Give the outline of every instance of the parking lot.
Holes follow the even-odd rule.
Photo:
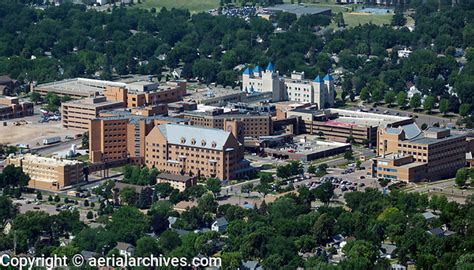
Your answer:
[[[28,145],[32,148],[42,145],[43,139],[56,136],[60,136],[64,140],[67,135],[73,137],[81,132],[66,129],[61,126],[61,121],[50,121],[46,123],[39,123],[42,117],[41,118],[40,106],[35,106],[35,114],[31,116],[6,120],[1,122],[0,127],[0,143],[5,144],[23,144]]]

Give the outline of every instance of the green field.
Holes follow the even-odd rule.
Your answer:
[[[391,14],[385,15],[387,14],[367,14],[347,13],[343,13],[344,19],[345,22],[348,27],[354,27],[359,25],[360,24],[366,24],[370,23],[378,25],[389,24],[390,24],[392,16]]]
[[[206,11],[215,8],[219,7],[219,0],[141,0],[140,4],[135,4],[134,7],[139,8],[144,8],[149,9],[154,7],[158,10],[164,7],[170,9],[172,8],[187,9],[192,12],[197,12]],[[136,3],[139,1],[134,1]]]

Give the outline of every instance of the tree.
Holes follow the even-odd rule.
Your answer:
[[[277,177],[284,179],[286,179],[290,177],[291,176],[291,172],[289,166],[285,165],[281,165],[277,167]]]
[[[314,190],[315,196],[318,199],[322,202],[326,204],[328,204],[333,196],[334,196],[334,188],[330,181],[326,181],[320,185]]]
[[[137,208],[128,206],[123,206],[117,210],[113,213],[110,222],[107,223],[106,228],[114,233],[116,240],[133,244],[142,236],[144,232],[148,231],[150,226],[149,222],[148,217],[141,213]]]
[[[198,208],[202,211],[206,213],[215,213],[217,212],[218,204],[215,200],[214,198],[215,197],[210,194],[204,194],[198,201]]]
[[[431,112],[434,107],[435,103],[435,98],[432,96],[427,96],[424,101],[423,104],[423,109],[428,111],[428,113],[432,113]]]
[[[261,183],[255,187],[255,190],[261,194],[262,194],[263,198],[265,198],[265,197],[269,192],[270,194],[271,188],[271,186],[267,183]]]
[[[88,131],[84,133],[83,134],[81,141],[81,145],[83,149],[89,149],[89,133]]]
[[[470,114],[471,105],[467,103],[464,103],[460,105],[459,112],[460,116],[465,117]]]
[[[389,106],[394,102],[395,102],[397,96],[395,92],[393,91],[389,91],[385,93],[384,98],[385,103],[389,105]]]
[[[369,102],[370,100],[370,93],[368,88],[367,87],[363,87],[360,92],[360,98],[361,100]]]
[[[441,99],[439,103],[439,109],[442,114],[443,112],[443,115],[446,115],[447,111],[448,113],[449,105],[449,100],[447,99]]]
[[[90,220],[93,219],[93,215],[92,211],[88,211],[86,217],[86,218]]]
[[[58,203],[59,201],[60,203],[60,197],[57,195],[55,195],[54,200],[54,202]]]
[[[137,240],[136,250],[135,248],[134,256],[147,257],[151,256],[152,255],[159,254],[163,253],[158,242],[155,238],[149,236],[145,236]]]
[[[137,201],[138,197],[136,192],[134,188],[128,187],[126,187],[122,189],[119,194],[121,202],[127,205],[135,205],[135,204]]]
[[[400,91],[397,95],[396,99],[397,105],[401,108],[402,108],[406,107],[408,102],[407,101],[407,93],[403,91]]]
[[[7,219],[11,219],[15,217],[18,212],[18,211],[9,198],[5,196],[0,196],[0,220],[2,223],[6,221]]]
[[[166,251],[170,251],[177,247],[181,245],[181,240],[179,236],[176,232],[168,230],[164,232],[163,232],[159,238],[158,241],[161,248]]]
[[[421,105],[421,95],[417,93],[415,94],[414,94],[410,100],[410,107],[414,109],[415,110],[417,110]]]
[[[469,178],[469,174],[467,169],[465,168],[461,168],[457,171],[455,179],[456,185],[461,187],[465,186],[466,182]]]
[[[355,138],[351,135],[349,135],[346,140],[346,143],[351,143],[351,144],[355,143]]]
[[[353,152],[352,150],[347,150],[344,154],[344,159],[346,159],[348,161],[352,161],[354,159]]]
[[[206,186],[208,190],[212,192],[215,198],[217,197],[221,190],[221,182],[219,179],[213,178],[209,178],[206,183]]]
[[[155,186],[155,191],[158,193],[161,198],[165,198],[169,196],[173,190],[173,189],[169,183],[160,183],[156,185]]]
[[[34,91],[30,93],[30,98],[31,102],[35,103],[36,104],[40,102],[41,100],[41,95],[37,92]]]
[[[313,235],[315,236],[317,244],[322,244],[326,243],[329,238],[333,235],[334,225],[335,225],[335,221],[333,217],[326,213],[320,215],[316,221],[313,226]]]
[[[37,200],[42,200],[43,199],[41,191],[38,191],[36,197]]]
[[[165,215],[164,215],[161,213],[154,213],[151,218],[151,227],[153,231],[156,235],[159,235],[168,229],[169,225],[169,222]]]
[[[315,174],[317,169],[315,165],[311,164],[310,166],[309,164],[307,171],[308,173]]]
[[[243,185],[242,184],[241,191],[243,193],[247,193],[248,195],[249,196],[250,196],[250,192],[253,190],[254,186],[252,183],[247,183]]]

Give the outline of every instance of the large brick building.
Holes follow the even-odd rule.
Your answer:
[[[102,97],[94,97],[71,101],[67,102],[61,104],[61,108],[62,122],[63,127],[68,128],[82,130],[86,131],[89,127],[90,120],[96,118],[99,114],[100,111],[123,107],[125,103],[118,101],[107,101],[105,97],[101,96]]]
[[[17,167],[21,167],[23,170],[30,178],[28,186],[32,188],[53,191],[58,191],[70,186],[75,185],[84,181],[83,164],[82,162],[69,160],[61,160],[50,158],[36,156],[29,154],[20,156],[7,158],[7,164],[11,164]]]
[[[272,127],[273,127],[271,115],[267,114],[244,114],[234,113],[224,114],[221,109],[207,112],[185,112],[179,115],[179,116],[190,120],[190,125],[211,128],[228,130],[228,125],[236,121],[242,122],[243,134],[246,137],[256,137],[272,135],[273,131]]]
[[[378,127],[387,125],[396,126],[413,123],[413,119],[408,117],[392,116],[338,109],[314,110],[306,108],[298,108],[298,109],[287,111],[286,118],[300,117],[302,121],[299,127],[301,128],[300,133],[304,133],[317,135],[321,135],[325,138],[331,141],[341,142],[345,142],[352,137],[356,143],[366,144],[370,146],[376,145]]]
[[[98,163],[115,162],[128,160],[136,164],[144,164],[145,148],[145,138],[154,126],[165,123],[186,123],[185,119],[157,116],[151,116],[135,115],[127,111],[110,111],[101,113],[100,117],[94,119],[90,121],[89,129],[90,143],[89,141],[90,161],[93,163]]]
[[[146,147],[145,162],[148,167],[156,167],[158,170],[175,174],[186,174],[223,179],[237,178],[242,176],[249,172],[250,168],[249,163],[244,158],[243,144],[237,140],[235,135],[236,129],[231,132],[218,129],[200,128],[187,125],[163,124],[155,127],[146,137]]]
[[[396,127],[392,127],[380,128],[378,132],[377,145],[377,151],[378,157],[373,159],[371,165],[368,169],[368,174],[374,177],[402,180],[411,182],[422,181],[430,181],[453,177],[458,169],[466,166],[466,137],[463,135],[455,135],[451,134],[449,129],[436,128],[432,128],[422,131],[414,124],[409,124]]]
[[[34,114],[34,104],[30,102],[20,102],[18,98],[14,97],[4,97],[0,99],[0,120],[12,119],[13,118],[18,118],[26,116],[30,116]]]
[[[171,81],[164,84],[154,84],[150,85],[137,83],[130,84],[126,87],[109,86],[104,89],[103,94],[110,101],[119,101],[124,103],[129,108],[146,106],[151,105],[155,105],[174,102],[182,100],[182,98],[186,93],[186,81]]]

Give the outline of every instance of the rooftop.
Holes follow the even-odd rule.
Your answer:
[[[223,150],[224,147],[231,133],[220,129],[203,128],[192,126],[185,125],[167,124],[157,126],[157,127],[169,143],[179,145],[209,149],[214,150]]]
[[[120,101],[109,101],[104,97],[91,97],[89,98],[81,99],[77,100],[73,100],[68,102],[63,103],[63,104],[68,105],[80,105],[81,107],[94,108],[98,108],[107,106],[112,105],[119,105],[124,103]]]
[[[48,165],[59,166],[75,165],[82,164],[82,162],[74,160],[67,160],[63,159],[63,160],[52,158],[38,156],[30,154],[24,154],[26,155],[21,155],[13,157],[13,159],[20,159],[26,161],[32,162],[32,163]]]
[[[377,114],[375,113],[360,112],[349,110],[340,109],[336,109],[332,108],[323,110],[313,110],[302,108],[298,108],[292,111],[299,113],[305,113],[314,115],[315,117],[326,116],[337,114],[338,116],[334,119],[327,121],[327,124],[335,126],[344,126],[348,127],[355,126],[370,126],[374,127],[379,126],[386,126],[398,122],[411,120],[411,118],[407,117],[388,115]]]
[[[87,95],[92,96],[96,93],[101,93],[104,88],[108,86],[112,86],[125,87],[127,83],[92,79],[82,78],[74,78],[70,79],[37,85],[35,88],[39,88],[54,92],[62,92],[66,93]]]
[[[168,173],[161,173],[156,177],[158,178],[168,180],[181,182],[185,182],[193,178],[194,177],[192,177],[188,175],[180,175]]]
[[[318,14],[330,11],[332,10],[329,8],[321,8],[296,4],[282,4],[280,5],[271,6],[263,8],[267,11],[276,12],[286,12],[295,14],[298,16],[309,14]]]

